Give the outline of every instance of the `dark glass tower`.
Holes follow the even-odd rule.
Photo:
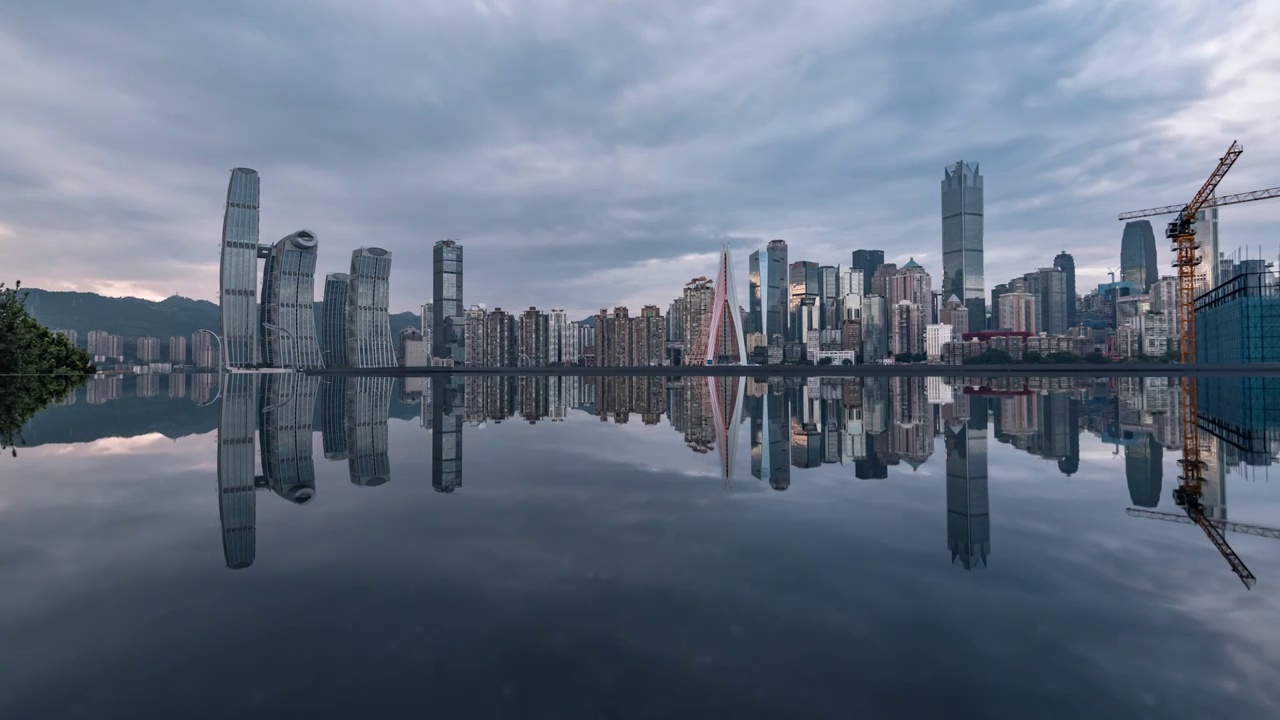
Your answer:
[[[871,280],[876,268],[884,264],[884,251],[860,249],[853,251],[852,256],[851,267],[862,270],[863,280],[862,295],[872,295]]]
[[[970,330],[984,329],[986,316],[985,299],[983,239],[984,239],[984,212],[983,179],[977,164],[971,167],[962,160],[944,169],[944,178],[941,183],[941,202],[943,267],[942,288],[944,298],[953,295],[962,300],[969,310]]]
[[[465,322],[463,306],[463,248],[456,240],[442,240],[434,244],[433,253],[433,357],[451,359],[457,365],[464,364],[464,328]]]
[[[1064,250],[1055,257],[1053,265],[1064,274],[1066,295],[1067,313],[1067,323],[1070,328],[1078,325],[1078,304],[1076,286],[1076,274],[1074,257]]]
[[[322,363],[324,367],[344,367],[347,363],[347,343],[346,305],[349,286],[349,275],[345,273],[329,273],[325,278],[322,316],[320,330],[320,336]]]
[[[1137,283],[1145,293],[1158,278],[1155,237],[1151,224],[1146,220],[1138,220],[1126,223],[1123,232],[1121,248],[1121,275],[1120,280]]]

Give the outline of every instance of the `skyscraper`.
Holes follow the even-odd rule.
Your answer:
[[[747,360],[744,337],[742,332],[741,319],[737,309],[737,297],[729,248],[726,243],[722,248],[708,332],[707,351],[705,357],[706,364],[744,364]]]
[[[456,365],[464,362],[463,311],[463,248],[456,240],[443,240],[435,243],[433,250],[433,308],[435,313],[433,335],[433,355],[438,358],[451,358]]]
[[[1150,285],[1158,280],[1158,273],[1155,238],[1151,223],[1145,219],[1127,222],[1123,230],[1121,249],[1121,280],[1138,284],[1142,292],[1146,292]]]
[[[486,366],[486,347],[485,338],[487,311],[476,304],[464,312],[464,365],[474,367]]]
[[[970,310],[969,321],[971,329],[979,330],[985,327],[985,292],[983,264],[984,214],[983,179],[977,164],[971,167],[963,160],[945,168],[941,188],[943,273],[942,286],[944,296],[957,295]]]
[[[768,242],[763,257],[759,250],[751,256],[752,287],[750,300],[751,322],[748,330],[753,334],[758,333],[760,344],[767,347],[776,335],[787,340],[788,324],[789,283],[788,274],[788,249],[785,240],[778,239]]]
[[[873,293],[871,285],[872,276],[878,267],[884,264],[884,252],[880,250],[872,250],[860,249],[853,251],[851,264],[852,268],[862,270],[863,285],[861,294],[865,296]]]
[[[708,347],[708,329],[715,292],[712,282],[704,277],[698,277],[687,283],[684,289],[683,318],[682,334],[684,338],[683,361],[685,365],[704,365]],[[597,356],[599,356],[599,335],[597,341]],[[603,329],[597,327],[598,333]]]
[[[346,309],[347,343],[347,359],[351,367],[362,368],[391,367],[397,364],[394,345],[389,322],[389,279],[392,256],[390,252],[378,247],[362,247],[352,253]]]
[[[1002,329],[1007,329],[1018,332],[1028,332],[1034,334],[1038,332],[1036,323],[1037,311],[1037,297],[1029,293],[1015,292],[1006,292],[999,297],[999,316]]]
[[[1055,257],[1053,266],[1064,274],[1067,310],[1067,328],[1074,328],[1079,324],[1078,315],[1078,303],[1076,287],[1076,275],[1074,257],[1064,250]]]
[[[1202,293],[1212,289],[1227,279],[1221,271],[1222,256],[1219,247],[1218,224],[1218,208],[1214,207],[1198,211],[1192,226],[1195,232],[1195,239],[1200,245],[1197,255],[1201,261],[1196,268],[1196,293]],[[1210,200],[1215,197],[1211,193]]]
[[[136,343],[136,356],[139,361],[145,363],[153,362],[159,360],[160,350],[160,344],[158,339],[153,337],[139,337]]]
[[[324,367],[315,324],[314,301],[314,274],[317,255],[317,238],[310,231],[300,230],[276,242],[267,255],[263,273],[261,306],[263,361],[270,366],[302,369]]]
[[[884,298],[877,295],[865,295],[863,299],[862,326],[862,354],[864,363],[875,363],[887,357],[889,352],[888,339],[889,324],[888,315],[888,307]]]
[[[1065,335],[1069,326],[1068,319],[1068,306],[1065,273],[1053,267],[1039,269],[1024,276],[1028,292],[1036,296],[1037,319],[1036,323],[1037,331],[1053,335]]]
[[[547,364],[556,365],[570,364],[565,358],[566,352],[564,345],[566,330],[569,323],[564,309],[554,308],[548,314],[548,347]]]
[[[322,361],[325,367],[345,367],[347,363],[347,327],[346,308],[350,276],[345,273],[329,273],[325,278],[322,319],[320,337]]]
[[[518,359],[518,340],[515,330],[515,317],[500,308],[495,308],[484,316],[484,329],[483,336],[485,345],[484,366],[491,367],[515,367]]]
[[[221,249],[219,298],[222,340],[229,363],[234,367],[248,367],[256,364],[258,348],[257,334],[259,321],[256,295],[259,224],[259,177],[256,171],[246,168],[236,168],[231,171],[224,217]]]
[[[548,364],[549,346],[549,317],[535,307],[531,307],[520,315],[518,339],[519,352],[518,365],[522,366],[543,367]]]
[[[798,261],[790,264],[789,326],[791,333],[790,340],[804,345],[808,342],[810,333],[821,330],[818,314],[818,306],[820,294],[820,267],[816,262]]]
[[[664,340],[665,322],[658,307],[654,305],[646,305],[641,310],[640,316],[631,319],[632,337],[631,342],[632,360],[631,364],[635,366],[655,366],[664,364],[665,344]]]
[[[169,338],[168,345],[169,361],[175,365],[182,365],[186,363],[187,357],[187,338],[184,336],[173,336]]]

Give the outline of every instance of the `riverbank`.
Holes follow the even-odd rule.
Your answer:
[[[968,377],[1062,375],[1091,376],[1280,375],[1280,364],[1164,364],[1148,363],[1048,364],[1023,364],[941,365],[918,364],[872,365],[751,365],[604,367],[438,367],[334,368],[306,370],[306,374],[332,376],[390,376],[401,377],[445,375],[544,376],[776,376],[837,377],[923,376]]]

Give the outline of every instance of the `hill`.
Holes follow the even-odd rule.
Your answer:
[[[155,337],[161,339],[162,355],[167,355],[167,338],[177,335],[188,337],[199,329],[219,330],[220,322],[219,307],[211,302],[174,296],[158,302],[129,297],[123,298],[108,297],[92,293],[30,289],[26,304],[28,312],[44,326],[55,329],[73,329],[79,334],[78,344],[84,348],[90,330],[103,330],[123,337],[127,356],[132,357],[138,337]],[[389,316],[393,339],[405,327],[420,327],[420,317],[412,312],[401,312]],[[318,328],[324,302],[315,302],[315,309]]]

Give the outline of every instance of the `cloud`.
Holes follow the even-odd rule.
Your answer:
[[[393,306],[413,309],[430,297],[430,246],[443,237],[461,238],[467,253],[466,301],[505,307],[564,307],[576,316],[622,303],[667,305],[690,276],[713,274],[715,264],[679,260],[712,257],[722,239],[733,237],[741,289],[749,250],[777,236],[789,240],[792,258],[841,263],[857,247],[880,247],[895,256],[923,258],[937,282],[942,167],[960,158],[980,163],[986,179],[987,284],[1047,265],[1063,247],[1077,255],[1082,289],[1107,278],[1098,269],[1117,265],[1121,211],[1176,202],[1192,193],[1231,140],[1241,139],[1247,151],[1223,188],[1233,192],[1276,184],[1266,171],[1280,156],[1275,86],[1280,83],[1280,52],[1265,34],[1280,22],[1280,8],[1266,0],[1144,4],[1106,0],[983,3],[906,1],[684,2],[368,2],[357,12],[337,2],[145,6],[80,1],[51,12],[37,3],[14,3],[0,11],[0,83],[7,106],[0,127],[8,141],[0,151],[0,248],[10,272],[35,287],[85,287],[111,293],[216,297],[218,237],[228,169],[245,164],[262,172],[262,241],[308,227],[321,237],[320,273],[344,269],[355,247],[378,244],[394,251]],[[1272,243],[1280,206],[1259,203],[1222,212],[1222,248]]]

